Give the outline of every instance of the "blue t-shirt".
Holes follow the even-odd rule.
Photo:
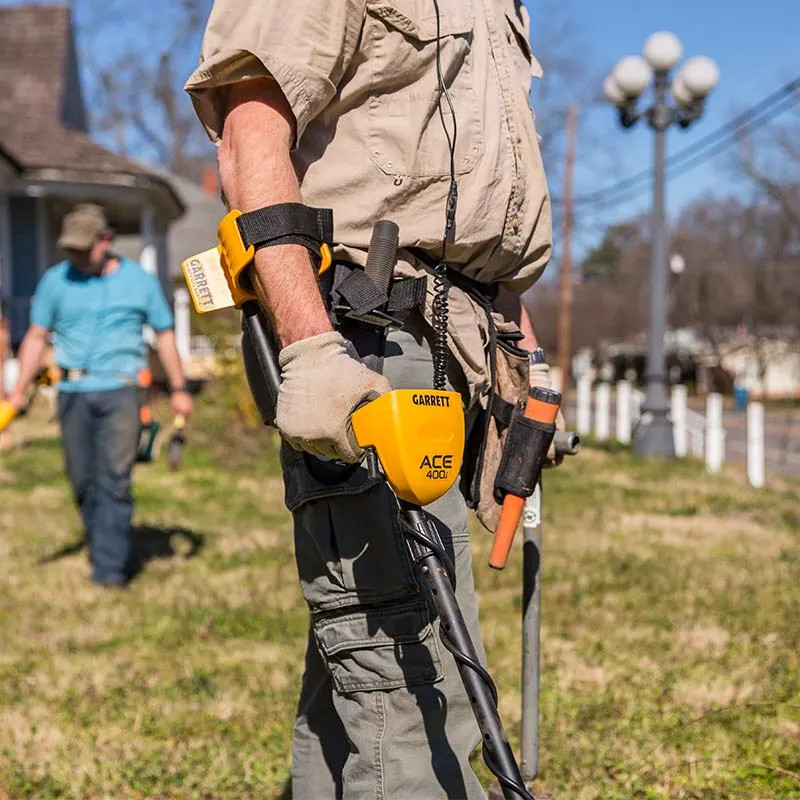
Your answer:
[[[143,337],[143,326],[148,323],[156,332],[173,328],[172,314],[156,277],[148,273],[136,262],[122,258],[116,270],[105,276],[93,276],[83,273],[68,261],[60,262],[49,269],[39,282],[31,305],[31,322],[54,332],[55,363],[62,368],[86,370],[87,375],[73,381],[61,381],[58,390],[83,392],[116,389],[135,382],[139,370],[145,367],[146,346]]]

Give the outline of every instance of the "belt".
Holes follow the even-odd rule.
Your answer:
[[[470,278],[446,265],[446,276],[448,281],[484,306],[490,305],[497,296],[499,289],[499,284],[486,284]],[[438,266],[438,260],[420,248],[412,247],[406,249],[416,258],[429,268],[434,269]]]
[[[88,375],[88,371],[86,369],[78,368],[68,368],[59,366],[58,369],[60,373],[59,380],[62,381],[76,381]]]
[[[58,366],[59,375],[58,380],[62,382],[70,382],[77,381],[90,375],[90,371],[84,368],[67,368]],[[112,377],[126,385],[136,385],[136,380],[130,376],[122,374],[118,374]]]
[[[386,295],[375,286],[360,266],[346,261],[338,260],[334,262],[334,268],[326,271],[321,278],[322,291],[330,310],[335,310],[337,306],[346,306],[361,315],[367,314],[381,307],[389,314],[409,311],[424,307],[426,291],[426,278],[406,278],[393,280]]]

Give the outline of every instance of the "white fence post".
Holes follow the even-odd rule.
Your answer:
[[[609,439],[610,427],[610,384],[604,381],[598,384],[595,394],[595,435],[599,442]]]
[[[191,330],[190,299],[188,289],[181,287],[174,290],[174,305],[176,346],[181,359],[187,359],[191,352]]]
[[[760,488],[764,486],[765,480],[764,416],[764,408],[761,402],[750,402],[747,406],[747,471],[749,482],[753,487]]]
[[[715,473],[721,471],[724,455],[724,447],[722,419],[722,396],[718,393],[710,393],[707,398],[706,409],[706,433],[705,454],[706,466],[709,472]]]
[[[688,449],[687,410],[687,387],[681,383],[673,386],[671,393],[671,416],[673,424],[675,454],[679,458],[687,457]]]
[[[576,401],[577,405],[576,422],[576,429],[579,434],[587,435],[591,433],[591,387],[592,381],[590,375],[582,375],[577,382]]]
[[[616,388],[616,438],[618,442],[625,444],[629,444],[631,440],[631,416],[630,412],[631,398],[631,385],[629,381],[625,380],[617,381]]]

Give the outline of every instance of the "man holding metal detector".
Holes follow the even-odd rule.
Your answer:
[[[527,11],[516,0],[216,0],[207,26],[200,65],[186,84],[200,118],[219,147],[219,170],[230,213],[219,227],[219,250],[236,304],[244,310],[246,366],[264,418],[280,430],[287,505],[294,514],[296,562],[312,623],[293,741],[293,796],[300,799],[484,798],[468,758],[482,737],[494,747],[474,693],[491,699],[492,688],[466,692],[464,673],[480,674],[483,659],[467,529],[468,505],[490,530],[516,528],[517,517],[500,525],[505,498],[530,495],[554,433],[549,419],[530,435],[522,431],[531,382],[546,388],[536,400],[553,418],[558,400],[519,295],[538,279],[551,254],[550,206],[529,97],[532,76],[540,73],[529,46]],[[425,508],[442,542],[441,560],[454,571],[455,594],[472,646],[454,645],[441,630],[435,589],[426,592],[401,534],[397,501],[359,444],[350,415],[391,390],[432,386],[437,394],[413,393],[413,404],[446,405],[454,390],[466,422],[465,464],[459,484]],[[198,257],[183,264],[198,307],[214,307],[214,284]],[[528,797],[512,757],[504,766],[492,761],[506,797]],[[434,480],[451,462],[435,453],[424,466]],[[272,407],[264,379],[273,382],[278,401]],[[509,531],[496,561],[504,563],[510,539]],[[269,331],[253,320],[266,311]]]
[[[140,439],[138,372],[145,367],[144,324],[154,328],[157,350],[171,386],[171,405],[176,414],[188,416],[192,409],[174,336],[172,314],[157,279],[135,262],[116,256],[111,249],[113,234],[102,207],[83,203],[64,216],[58,244],[68,258],[50,268],[38,284],[31,307],[31,323],[19,349],[19,378],[14,392],[0,413],[0,426],[25,408],[28,387],[37,374],[51,332],[54,338],[55,358],[59,368],[58,411],[67,471],[83,521],[92,568],[92,582],[103,587],[120,587],[127,583],[131,544],[132,497],[131,475]]]

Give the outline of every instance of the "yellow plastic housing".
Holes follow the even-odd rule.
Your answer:
[[[251,287],[243,279],[245,269],[252,263],[255,251],[253,244],[245,248],[236,219],[243,214],[240,210],[234,209],[227,213],[219,223],[217,233],[222,265],[229,283],[231,292],[237,308],[241,307],[244,301],[257,298]]]
[[[234,209],[224,216],[217,227],[218,246],[184,259],[181,265],[195,309],[200,314],[231,307],[241,308],[244,302],[259,299],[243,272],[252,264],[255,250],[253,244],[245,248],[237,222],[238,217],[242,215],[241,211]],[[332,253],[329,244],[322,242],[320,248],[320,265],[318,273],[322,274],[333,264]]]
[[[17,414],[16,409],[9,403],[4,401],[0,403],[0,431],[3,431],[7,427]]]
[[[409,502],[424,506],[444,495],[456,481],[462,464],[465,434],[461,398],[459,393],[426,389],[401,389],[385,394],[354,412],[351,418],[355,437],[360,446],[375,448],[388,482],[398,497]]]

